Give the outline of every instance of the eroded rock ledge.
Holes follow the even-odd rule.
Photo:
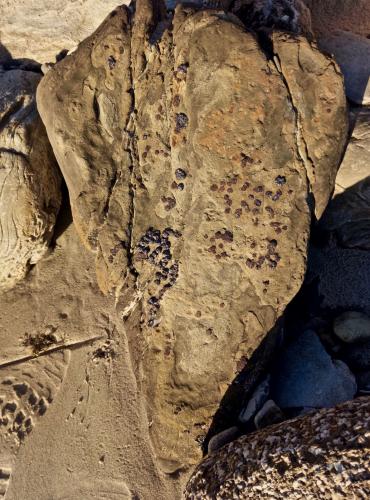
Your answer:
[[[104,293],[115,293],[127,330],[138,379],[146,397],[151,435],[160,465],[168,473],[195,463],[201,457],[201,441],[227,387],[301,286],[306,264],[306,253],[312,213],[321,214],[330,196],[347,131],[346,105],[342,79],[334,62],[304,38],[276,32],[271,38],[272,52],[265,54],[254,34],[223,12],[178,6],[172,19],[160,2],[138,1],[134,15],[125,6],[115,10],[89,39],[45,75],[38,89],[38,105],[51,143],[68,186],[75,225],[86,247],[95,252],[98,281]]]

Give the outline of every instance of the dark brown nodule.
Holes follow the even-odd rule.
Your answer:
[[[175,170],[175,175],[178,180],[182,180],[186,178],[187,176],[187,175],[186,171],[180,168],[179,168]]]
[[[183,129],[187,127],[189,121],[187,115],[184,113],[177,113],[176,116],[176,125],[175,130],[177,133],[181,131]]]
[[[222,231],[218,231],[214,234],[217,239],[221,239],[224,241],[228,242],[232,242],[233,240],[233,234],[232,232],[228,230],[224,230],[224,233],[220,232]]]
[[[109,56],[107,61],[108,63],[109,68],[112,69],[116,66],[116,60],[113,55]]]

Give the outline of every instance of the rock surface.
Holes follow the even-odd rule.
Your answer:
[[[370,109],[364,108],[351,114],[354,125],[349,144],[347,148],[336,179],[336,195],[329,205],[320,222],[320,227],[324,233],[332,233],[341,247],[370,250],[370,177],[369,173],[370,155]]]
[[[355,108],[352,110],[351,117],[354,124],[349,143],[346,149],[344,157],[337,174],[336,181],[336,193],[338,194],[351,187],[365,180],[370,174],[369,170],[370,154],[370,109],[366,107],[361,108]]]
[[[312,25],[315,35],[319,38],[331,32],[338,30],[348,31],[365,37],[370,34],[370,3],[366,0],[304,0],[305,4],[309,7],[311,13]]]
[[[213,453],[228,443],[240,436],[240,431],[238,427],[234,426],[223,431],[213,436],[210,440],[208,444],[208,454]]]
[[[198,467],[188,483],[185,494],[186,500],[196,500],[266,498],[273,498],[295,500],[306,498],[333,498],[333,492],[340,498],[367,498],[369,493],[370,429],[370,397],[363,397],[344,404],[335,408],[327,409],[244,436],[205,459]]]
[[[276,34],[273,40],[278,62],[269,61],[254,36],[223,14],[177,6],[171,30],[158,7],[153,11],[150,1],[139,2],[133,18],[125,8],[118,8],[78,50],[53,67],[44,78],[38,90],[38,103],[48,134],[68,186],[75,224],[85,245],[96,252],[99,283],[104,292],[116,292],[128,334],[138,379],[146,396],[151,435],[161,468],[169,473],[196,462],[201,454],[199,444],[223,395],[243,359],[248,359],[298,290],[303,278],[313,198],[319,215],[329,198],[346,132],[346,108],[341,79],[333,62],[302,38]]]
[[[336,31],[328,36],[320,39],[320,47],[332,54],[340,67],[344,77],[347,97],[355,104],[364,105],[370,104],[370,39],[352,33],[341,31]]]
[[[347,345],[343,350],[343,356],[346,362],[352,369],[357,371],[364,370],[370,370],[370,340],[360,344]]]
[[[260,28],[264,30],[268,29],[306,35],[312,37],[311,15],[309,10],[303,0],[226,0],[204,0],[205,5],[215,7],[220,4],[226,10],[236,14],[240,18],[247,27],[255,30]]]
[[[350,310],[361,310],[370,317],[370,276],[367,271],[370,267],[370,256],[369,252],[365,250],[346,248],[339,248],[335,246],[326,246],[322,248],[310,248],[307,283],[315,286],[317,295],[320,299],[321,303],[320,308],[335,311]]]
[[[357,378],[359,389],[362,392],[370,393],[370,370],[365,370],[367,371],[360,372],[357,376]]]
[[[53,231],[61,200],[60,184],[62,180],[43,125],[36,109],[35,95],[37,86],[41,78],[39,74],[27,71],[14,70],[12,71],[0,71],[0,289],[4,290],[12,287],[25,276],[30,265],[34,264],[46,253]]]
[[[341,314],[335,319],[333,327],[335,334],[344,342],[351,343],[362,342],[360,341],[370,340],[370,318],[365,314],[355,311],[348,311]]]
[[[1,20],[0,33],[0,41],[11,54],[12,58],[27,58],[36,60],[42,63],[55,61],[55,57],[63,50],[71,50],[94,31],[109,13],[116,7],[117,3],[130,4],[129,0],[92,0],[40,0],[34,1],[14,0],[10,2],[6,0],[0,0],[0,16]]]
[[[246,406],[242,411],[239,416],[239,421],[244,424],[246,424],[251,421],[251,420],[267,401],[269,396],[270,386],[270,376],[268,376],[256,389],[253,393]]]
[[[309,407],[319,408],[333,406],[353,398],[357,389],[355,379],[346,365],[338,360],[334,360],[328,355],[315,332],[308,330],[295,339],[283,352],[272,375],[272,383],[271,396],[280,408]]]
[[[276,404],[273,400],[268,400],[258,412],[254,418],[254,422],[256,429],[261,429],[268,426],[281,422],[285,419],[284,415],[281,410]]]

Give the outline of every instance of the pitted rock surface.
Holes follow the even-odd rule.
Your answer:
[[[0,72],[0,290],[11,288],[26,275],[30,265],[35,264],[47,251],[54,227],[61,200],[60,184],[62,179],[46,134],[45,128],[36,109],[36,88],[41,78],[39,74],[28,71],[14,70]]]
[[[253,35],[223,13],[177,6],[172,23],[163,6],[139,0],[134,16],[124,7],[117,9],[87,41],[47,73],[38,90],[38,103],[47,131],[68,186],[75,224],[85,245],[96,252],[99,283],[104,293],[115,292],[126,326],[137,376],[146,397],[151,436],[161,467],[170,473],[195,463],[201,457],[201,443],[220,400],[243,362],[248,359],[301,286],[306,266],[306,251],[314,199],[319,214],[334,187],[334,178],[347,127],[343,83],[336,66],[304,38],[275,35],[273,40],[279,61],[268,58]],[[305,136],[313,125],[316,133],[309,139]]]
[[[334,408],[328,409],[273,426],[242,437],[206,458],[198,467],[188,483],[185,494],[186,500],[215,500],[270,498],[281,499],[288,498],[294,500],[309,498],[331,499],[336,498],[368,498],[370,489],[370,397],[363,397],[343,404]]]

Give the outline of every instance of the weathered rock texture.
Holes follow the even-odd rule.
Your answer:
[[[146,396],[152,439],[163,469],[170,473],[200,459],[200,442],[229,383],[273,325],[301,284],[305,270],[306,249],[311,217],[311,201],[315,200],[319,215],[329,198],[346,132],[346,114],[342,80],[334,63],[303,38],[275,35],[273,40],[277,54],[275,62],[267,57],[253,35],[221,13],[177,7],[171,28],[161,13],[161,7],[142,0],[133,19],[125,8],[118,8],[91,37],[82,43],[77,51],[56,65],[44,78],[37,92],[40,111],[69,189],[74,219],[83,242],[97,253],[97,271],[102,291],[116,291],[125,320],[138,377]]]
[[[35,264],[46,252],[52,235],[61,199],[60,185],[61,177],[43,125],[36,109],[35,91],[41,77],[36,73],[19,70],[0,72],[0,289],[9,289],[25,276],[30,264]]]
[[[323,499],[342,498],[368,499],[370,488],[370,397],[363,397],[333,408],[276,425],[240,438],[204,460],[194,473],[187,486],[185,494],[186,499],[199,500],[263,498],[288,499],[317,498]]]
[[[56,55],[63,50],[70,50],[94,31],[109,13],[118,3],[129,4],[129,0],[92,0],[11,0],[0,0],[0,41],[11,54],[13,58],[27,58],[36,60],[42,63],[50,61],[54,62]]]

